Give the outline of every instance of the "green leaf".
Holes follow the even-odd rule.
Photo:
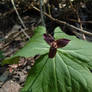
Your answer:
[[[62,38],[66,38],[71,40],[68,45],[63,48],[58,49],[58,51],[61,51],[62,53],[67,55],[68,56],[70,57],[68,58],[72,58],[72,57],[76,59],[77,57],[77,59],[81,59],[80,62],[77,63],[84,65],[82,64],[86,64],[87,67],[91,69],[92,69],[92,61],[91,63],[92,59],[92,49],[91,51],[92,47],[92,43],[82,40],[79,39],[74,36],[70,36],[65,34],[65,33],[61,31],[59,27],[58,26],[55,30],[56,34],[55,32],[55,38],[58,39],[61,37]]]
[[[72,40],[76,39],[76,37],[75,36],[71,36],[64,33],[60,28],[61,27],[57,27],[55,30],[55,35],[54,36],[56,40],[62,38],[66,38]]]
[[[87,65],[83,65],[76,62],[80,61],[78,62],[82,61],[77,59],[77,57],[75,61],[75,57],[70,58],[65,54],[64,54],[60,51],[58,51],[58,52],[55,57],[56,58],[51,59],[47,57],[49,56],[47,54],[40,57],[36,62],[34,66],[31,70],[27,79],[25,86],[21,91],[22,92],[92,92],[92,74],[86,66]]]
[[[2,61],[1,65],[10,64],[18,64],[18,62],[20,57],[18,56],[14,57],[8,58]]]
[[[43,34],[45,33],[45,28],[40,26],[38,27],[34,30],[34,35],[28,42],[24,47],[25,48],[23,48],[16,53],[15,56],[22,56],[27,57],[34,56],[38,54],[42,55],[48,52],[48,49],[49,45],[48,47],[47,42],[46,44],[43,38]]]
[[[18,63],[17,60],[19,60],[18,57],[30,57],[40,54],[41,55],[45,54],[49,51],[48,47],[49,49],[49,45],[45,42],[43,38],[43,34],[45,33],[45,28],[40,26],[38,27],[34,30],[34,36],[31,38],[30,39],[24,47],[25,48],[20,49],[19,51],[15,53],[15,55],[10,58],[6,59],[2,61],[2,65],[7,64],[13,64],[14,62],[14,64]]]

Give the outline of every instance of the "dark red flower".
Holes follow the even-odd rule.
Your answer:
[[[54,38],[49,34],[44,34],[44,39],[50,46],[51,44],[54,40]]]
[[[66,46],[69,42],[71,40],[66,39],[62,39],[54,40],[54,38],[49,34],[44,34],[44,40],[51,46],[49,52],[49,58],[53,58],[56,54],[57,50],[57,48],[62,48]]]

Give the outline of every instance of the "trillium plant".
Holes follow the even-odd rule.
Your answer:
[[[69,42],[71,40],[67,39],[60,39],[56,40],[49,34],[44,34],[44,40],[51,46],[49,52],[48,56],[50,57],[48,58],[52,58],[56,55],[57,49],[58,48],[62,48],[66,46]]]
[[[85,41],[79,39],[74,36],[70,36],[66,34],[58,27],[55,30],[54,37],[53,37],[50,35],[45,33],[46,31],[44,27],[37,27],[34,32],[34,36],[31,38],[30,39],[24,47],[17,52],[16,52],[14,56],[1,62],[3,63],[1,64],[10,64],[14,63],[19,60],[17,59],[20,57],[34,57],[34,56],[39,54],[40,56],[35,62],[34,66],[32,67],[26,80],[25,85],[20,91],[21,92],[92,92],[92,72],[91,74],[92,66],[92,43]]]

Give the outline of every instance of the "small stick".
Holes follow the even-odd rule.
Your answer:
[[[18,18],[20,21],[24,29],[22,30],[21,30],[28,39],[30,39],[30,36],[24,31],[28,29],[26,27],[20,16],[15,5],[14,1],[12,0],[11,1],[11,2],[16,13],[18,17]]]
[[[14,36],[11,41],[10,39],[10,42],[6,43],[1,49],[5,49],[13,40],[14,39],[18,36],[21,35],[19,34],[23,32],[21,31],[19,32],[15,35]]]
[[[41,10],[40,14],[41,12],[41,18],[42,24],[45,28],[46,27],[44,19],[43,9],[42,5],[44,5],[42,0],[39,0],[40,4],[40,12]]]

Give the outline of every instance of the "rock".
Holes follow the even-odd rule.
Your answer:
[[[0,92],[19,92],[19,91],[21,87],[20,85],[15,82],[11,80],[8,81],[4,84],[0,90]]]

